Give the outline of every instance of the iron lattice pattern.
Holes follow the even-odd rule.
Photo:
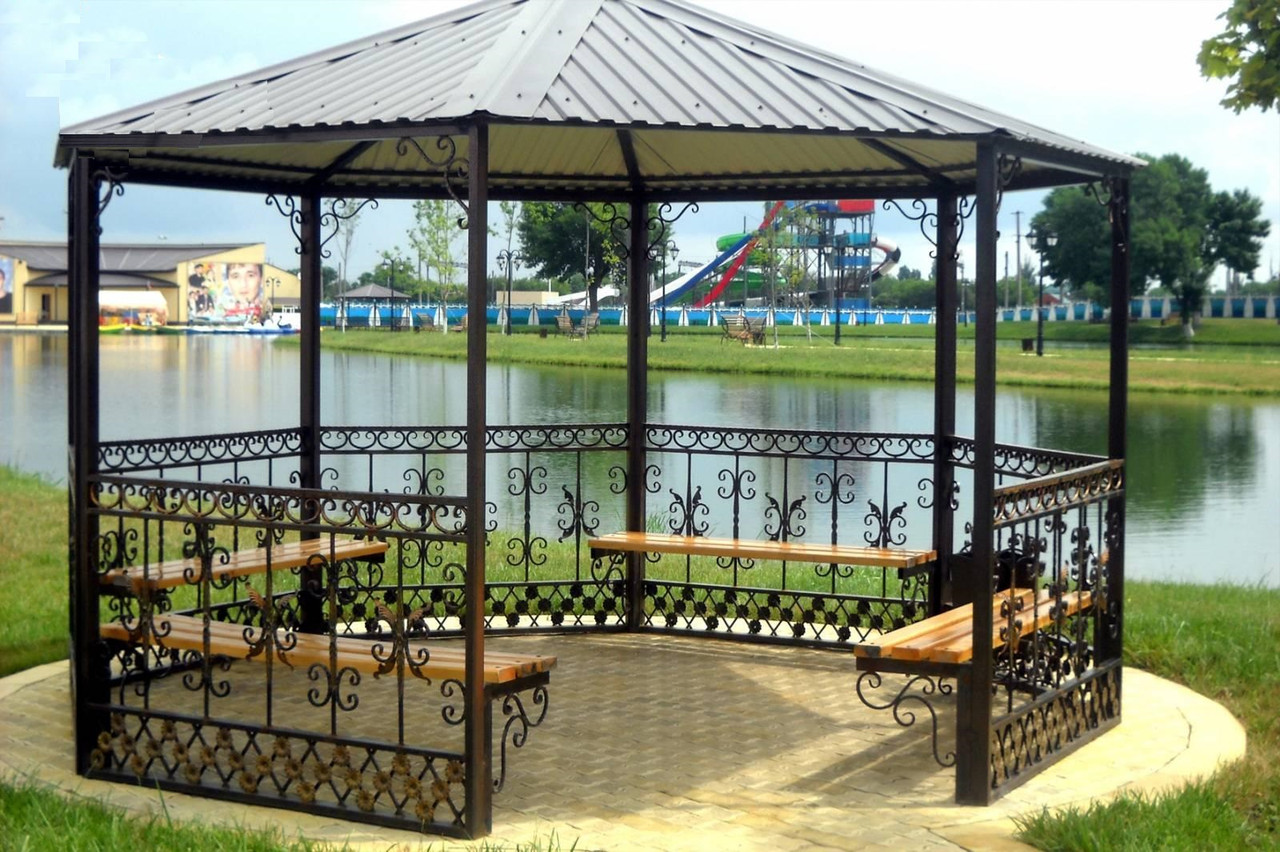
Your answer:
[[[996,790],[1009,786],[1034,773],[1037,767],[1058,757],[1119,721],[1121,709],[1120,668],[1117,663],[1095,671],[1085,677],[1045,694],[1027,705],[994,721],[991,728],[991,787]]]
[[[356,813],[363,819],[460,835],[465,804],[463,755],[292,731],[270,730],[230,722],[111,707],[109,729],[101,732],[90,758],[92,774],[194,794],[250,801],[267,799],[261,803],[350,818]]]
[[[795,591],[724,587],[704,584],[650,581],[645,582],[645,625],[656,629],[694,631],[776,639],[815,644],[844,643],[863,640],[871,633],[893,630],[922,618],[926,609],[926,590],[923,577],[905,581],[901,600]]]

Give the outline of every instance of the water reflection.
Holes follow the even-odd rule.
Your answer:
[[[1129,573],[1134,577],[1280,583],[1280,403],[1140,395],[1130,405]],[[122,336],[104,338],[102,350],[102,433],[107,440],[289,427],[298,423],[297,348],[247,336]],[[655,373],[651,378],[650,413],[655,422],[751,427],[926,432],[932,429],[932,392],[928,385]],[[330,352],[323,354],[322,417],[330,425],[462,425],[466,409],[466,366],[461,363]],[[58,479],[65,478],[66,337],[61,334],[0,334],[0,462]],[[537,368],[491,365],[487,402],[492,423],[618,422],[625,418],[626,384],[620,371],[582,368]],[[1106,450],[1106,394],[1095,392],[1001,390],[997,415],[999,441],[1094,453]],[[957,403],[958,431],[972,431],[972,392],[962,387]],[[859,472],[859,502],[879,495],[875,471]],[[583,468],[604,479],[617,454],[600,454]],[[914,483],[894,483],[895,500],[907,498]],[[814,474],[796,463],[786,476],[807,478]],[[558,463],[549,462],[552,493],[557,493]],[[783,476],[780,465],[762,466],[761,476]],[[781,480],[766,486],[781,494]]]

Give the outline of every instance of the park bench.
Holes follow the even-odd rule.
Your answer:
[[[972,660],[975,640],[972,630],[973,604],[966,604],[867,640],[854,647],[858,669],[865,671],[885,671],[910,674],[930,668],[935,674],[946,670],[940,667],[964,665]],[[992,597],[993,625],[990,640],[993,649],[1015,642],[1048,625],[1056,619],[1068,616],[1088,607],[1093,599],[1090,591],[1068,591],[1059,598],[1045,589],[1011,588],[997,593]],[[1018,635],[1010,636],[1011,627]]]
[[[741,315],[721,315],[720,320],[723,332],[722,342],[726,340],[733,340],[745,343],[759,344],[763,342],[764,328],[762,320],[753,320]]]
[[[414,312],[415,323],[414,328],[415,332],[423,332],[421,331],[433,332],[438,330],[434,320],[434,316],[429,312]]]
[[[328,537],[245,549],[210,559],[208,581],[222,581],[318,564],[357,559],[384,560],[388,543],[374,539]],[[154,612],[152,640],[160,646],[234,660],[266,661],[262,653],[263,627],[206,619],[200,614]],[[365,638],[290,631],[288,642],[274,643],[276,659],[291,667],[305,670],[317,663],[330,667],[336,658],[337,671],[348,668],[375,675],[390,673],[385,664],[393,636]],[[204,581],[201,558],[182,558],[145,566],[111,568],[101,575],[101,583],[121,593],[147,599],[152,593]],[[483,667],[486,689],[491,698],[545,685],[557,659],[552,656],[499,653],[486,650]],[[465,682],[466,655],[462,647],[437,641],[406,639],[406,670],[417,676]],[[142,639],[137,626],[113,621],[101,623],[100,637],[134,645]],[[387,623],[384,613],[384,622],[394,635],[403,625]],[[417,665],[422,650],[426,651],[425,663]]]
[[[468,315],[464,314],[457,325],[448,326],[448,331],[453,332],[465,332],[468,328]]]
[[[556,316],[557,328],[557,332],[565,335],[571,338],[586,338],[586,330],[580,325],[574,324],[571,318],[568,314],[563,313]]]
[[[587,336],[591,333],[597,331],[599,326],[599,313],[593,310],[585,315],[580,325],[583,337]]]

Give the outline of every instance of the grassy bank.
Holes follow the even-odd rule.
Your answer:
[[[718,329],[678,329],[663,344],[655,334],[649,345],[649,367],[655,370],[748,374],[793,377],[933,381],[934,328],[926,326],[869,326],[844,331],[840,347],[835,346],[831,328],[780,329],[777,349],[771,345],[747,347],[722,340]],[[1133,349],[1130,354],[1130,386],[1132,391],[1196,394],[1280,395],[1280,326],[1259,321],[1205,321],[1197,344],[1176,349]],[[1108,352],[1101,348],[1084,348],[1075,344],[1106,341],[1106,326],[1053,323],[1043,358],[1022,352],[1017,344],[999,347],[996,372],[1001,385],[1104,390],[1109,384]],[[507,337],[492,331],[488,338],[490,361],[552,366],[626,368],[626,339],[622,329],[612,328],[583,341],[523,332]],[[384,330],[324,331],[323,344],[327,349],[458,359],[465,359],[465,335],[388,333]],[[969,384],[974,380],[972,328],[961,328],[958,381]],[[1035,333],[1034,323],[1003,323],[997,328],[1001,340],[1016,341]],[[1172,327],[1136,323],[1134,338],[1167,338]]]
[[[1249,738],[1248,759],[1169,797],[1148,801],[1130,798],[1087,812],[1056,816],[1046,815],[1024,822],[1025,838],[1043,849],[1270,848],[1280,847],[1280,723],[1274,711],[1280,704],[1280,591],[1254,588],[1194,586],[1130,581],[1126,589],[1126,662],[1184,684],[1225,704],[1246,726]],[[66,502],[64,490],[0,466],[0,560],[10,592],[0,597],[0,675],[65,657],[67,641]],[[277,848],[282,839],[230,832],[240,845],[217,846],[195,830],[178,838],[157,832],[169,826],[123,819],[115,812],[80,803],[65,806],[55,794],[0,784],[0,838],[36,837],[29,849],[56,845],[42,838],[109,837],[120,840],[70,848],[115,848],[127,843],[134,848]]]

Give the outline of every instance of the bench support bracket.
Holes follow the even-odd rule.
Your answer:
[[[912,709],[903,709],[909,702],[926,710],[929,715],[932,755],[937,763],[944,768],[954,767],[956,760],[955,751],[940,756],[938,740],[938,714],[931,698],[935,696],[949,696],[955,689],[942,674],[936,677],[928,674],[915,674],[887,701],[877,700],[867,694],[880,689],[883,680],[879,671],[865,671],[860,674],[856,684],[856,692],[862,704],[874,710],[892,709],[894,721],[904,727],[911,727],[917,720],[917,713]]]

